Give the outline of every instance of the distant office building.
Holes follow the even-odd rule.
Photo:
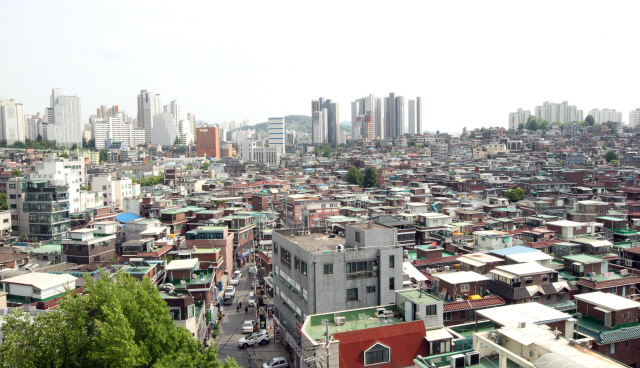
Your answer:
[[[96,149],[104,149],[106,141],[110,135],[112,140],[122,142],[129,147],[135,147],[146,142],[145,137],[145,129],[136,128],[135,124],[128,122],[128,118],[124,112],[117,111],[113,108],[100,114],[100,118],[90,118]]]
[[[588,115],[594,116],[595,124],[601,124],[609,122],[613,122],[622,123],[622,112],[618,112],[614,109],[610,109],[604,108],[606,109],[594,109],[590,110]]]
[[[339,133],[340,129],[339,124],[339,103],[333,103],[331,99],[325,99],[321,97],[317,100],[312,101],[312,116],[314,111],[322,111],[324,116],[326,114],[327,128],[327,143],[333,146],[337,146],[339,141]],[[326,113],[323,111],[326,110]]]
[[[408,100],[408,133],[412,135],[417,134],[416,119],[416,107],[415,100]]]
[[[162,107],[160,95],[146,90],[142,90],[138,96],[138,126],[143,129],[145,129],[145,139],[147,142],[151,142],[151,133],[154,121],[153,119],[154,115],[162,113]]]
[[[208,127],[206,128],[196,128],[196,134],[197,156],[200,157],[214,157],[221,158],[220,144],[219,127]]]
[[[55,140],[59,146],[71,147],[74,143],[81,147],[83,136],[83,130],[84,126],[81,117],[81,102],[79,97],[62,95],[60,89],[54,88],[50,100],[50,106],[47,110],[46,116],[47,122],[44,132],[43,138],[49,140]]]
[[[25,118],[23,110],[23,105],[20,103],[16,103],[14,99],[8,100],[5,98],[0,97],[0,140],[4,140],[9,145],[13,144],[17,141],[25,141],[26,129]]]
[[[312,140],[313,144],[324,144],[328,142],[328,133],[327,114],[327,110],[323,108],[321,111],[312,111]]]
[[[422,98],[417,96],[416,101],[416,134],[423,134],[423,129],[424,129],[422,117]]]
[[[524,110],[520,108],[516,111],[518,112],[513,112],[509,114],[509,118],[508,127],[509,130],[517,130],[521,123],[523,126],[527,121],[531,115],[531,114],[530,110]]]
[[[269,146],[280,147],[285,147],[286,139],[286,134],[284,118],[282,117],[278,117],[274,118],[269,118],[268,121]]]
[[[351,116],[352,125],[351,138],[354,139],[361,138],[367,140],[373,140],[377,136],[376,129],[376,121],[379,120],[378,114],[380,110],[376,107],[380,99],[376,99],[372,93],[371,95],[358,99],[352,102],[352,112]]]
[[[271,166],[275,166],[279,165],[281,157],[285,152],[284,146],[272,146],[271,144],[267,147],[262,144],[262,142],[251,140],[239,142],[239,157],[245,162],[256,162],[270,165]]]
[[[385,138],[395,138],[404,135],[404,96],[398,96],[394,93],[390,93],[389,97],[385,97],[385,111],[384,116]]]
[[[150,141],[153,146],[161,145],[164,147],[172,147],[179,136],[178,131],[174,125],[172,113],[163,113],[161,114],[157,114],[153,116],[153,123],[151,129],[145,129],[145,132],[151,132],[151,137]]]
[[[583,111],[577,109],[575,105],[569,105],[567,100],[561,103],[551,103],[547,101],[541,106],[536,106],[535,111],[535,116],[539,118],[546,119],[550,124],[556,122],[564,123],[571,122],[579,122],[584,121],[583,116]]]
[[[629,113],[629,124],[631,128],[634,128],[640,126],[640,108],[633,110]]]

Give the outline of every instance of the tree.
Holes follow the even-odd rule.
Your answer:
[[[381,146],[381,145],[380,141],[376,141],[375,143],[375,147],[379,149]]]
[[[415,147],[416,145],[416,141],[414,140],[409,140],[408,142],[408,146]]]
[[[595,124],[595,120],[593,116],[592,115],[589,115],[585,118],[585,122],[590,126],[594,126]]]
[[[218,361],[216,348],[203,348],[202,343],[192,337],[187,329],[175,325],[166,303],[148,277],[139,282],[127,273],[120,273],[114,279],[103,273],[100,279],[85,278],[84,283],[86,295],[76,296],[69,292],[64,296],[56,310],[30,318],[21,308],[14,308],[12,313],[2,316],[5,323],[2,327],[4,341],[0,348],[0,360],[3,366],[24,367],[189,367],[238,367],[234,359],[228,359],[223,363]]]
[[[269,147],[269,144],[268,143],[264,143],[264,147]]]
[[[355,167],[350,167],[346,175],[345,179],[349,184],[354,185],[362,186],[364,181],[364,178],[362,172]]]
[[[188,165],[186,169],[187,170],[193,170],[193,166],[192,165]]]
[[[108,160],[109,154],[108,156],[108,151],[107,151],[103,149],[99,151],[99,161],[102,162],[107,162]]]
[[[524,129],[524,124],[522,123],[521,122],[518,126],[517,130],[521,131],[522,130]]]
[[[366,188],[377,188],[379,185],[378,180],[377,173],[373,167],[367,167],[365,170],[364,174],[364,178],[363,187]]]
[[[619,156],[615,151],[611,150],[606,153],[605,158],[607,162],[611,162],[613,160],[619,160]]]
[[[512,202],[517,202],[525,195],[525,191],[523,189],[519,188],[516,188],[505,191],[504,195]]]
[[[75,143],[71,146],[71,150],[74,151],[78,149],[78,147],[76,143]]]
[[[613,166],[618,167],[620,166],[619,161],[615,159],[613,160],[610,161],[610,162]]]
[[[22,171],[18,169],[13,169],[12,172],[12,176],[17,177],[22,176]]]
[[[208,164],[210,163],[206,161],[202,164],[201,169],[202,170],[208,170],[210,164]]]
[[[177,135],[174,141],[174,145],[182,144],[182,143],[179,137]]]
[[[7,195],[3,193],[0,193],[0,210],[4,210],[3,211],[8,209],[7,199]]]
[[[330,158],[331,156],[331,149],[330,145],[325,145],[323,149],[323,156],[327,158]]]
[[[36,141],[38,142],[42,142],[43,140],[42,136],[39,134],[38,133]]]

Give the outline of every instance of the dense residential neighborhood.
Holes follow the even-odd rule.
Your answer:
[[[0,317],[8,327],[19,309],[32,318],[66,309],[70,298],[90,298],[103,282],[140,283],[156,290],[164,314],[201,346],[215,346],[220,358],[233,357],[241,367],[264,363],[295,367],[416,367],[513,366],[555,368],[556,360],[584,367],[638,367],[640,357],[633,352],[640,347],[640,144],[640,125],[623,125],[621,121],[595,120],[563,102],[566,115],[549,125],[548,101],[532,113],[520,110],[509,115],[509,130],[497,126],[463,131],[460,135],[427,131],[422,122],[422,99],[409,100],[409,133],[403,134],[404,97],[391,94],[383,99],[371,95],[352,103],[352,126],[346,131],[339,122],[338,103],[322,98],[312,103],[310,132],[287,129],[293,117],[269,118],[266,135],[246,122],[215,125],[198,122],[174,102],[160,110],[159,95],[141,90],[137,119],[130,118],[116,106],[98,108],[92,124],[87,124],[77,142],[56,142],[48,133],[57,121],[12,115],[35,138],[27,143],[53,141],[50,147],[3,141],[0,177],[1,240],[0,255]],[[2,124],[10,124],[8,105],[2,105]]]

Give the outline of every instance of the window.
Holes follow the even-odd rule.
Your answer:
[[[395,279],[396,278],[393,277],[389,278],[389,290],[395,290]]]
[[[4,284],[4,291],[8,293],[10,292],[10,284]]]
[[[367,286],[367,291],[368,293],[372,293],[376,291],[376,287],[374,286]]]
[[[565,299],[566,295],[565,293],[560,293],[559,295],[558,293],[557,301],[560,302],[564,302],[566,298]]]
[[[617,293],[617,287],[611,287],[609,290],[610,293],[615,294]]]
[[[378,270],[378,260],[372,260],[370,261],[347,262],[346,267],[346,276],[347,280],[359,279],[361,278],[378,277],[377,269]]]
[[[466,318],[466,311],[460,311],[460,318]]]
[[[631,340],[627,340],[626,343],[626,347],[631,347]]]
[[[15,209],[17,208],[17,205],[16,204],[12,204],[11,203],[10,208]]]
[[[384,345],[378,343],[365,351],[365,365],[370,365],[384,363],[388,363],[390,360],[390,348]]]
[[[305,262],[301,261],[300,264],[300,272],[304,275],[306,276],[307,274],[307,264]]]
[[[333,274],[333,264],[324,264],[323,268],[323,272],[325,275],[329,274]]]
[[[389,268],[394,268],[395,255],[394,257],[394,255],[390,255],[389,258]]]
[[[347,289],[347,301],[357,301],[358,299],[358,290],[357,288],[353,288],[351,289]]]
[[[426,310],[425,314],[428,315],[436,315],[437,313],[437,307],[434,303],[434,305],[428,305],[426,306]]]
[[[539,303],[540,301],[540,297],[534,297],[533,300],[533,302]]]
[[[543,274],[542,277],[542,281],[547,281],[548,279],[548,274]]]
[[[18,216],[16,215],[11,215],[11,219],[14,220],[18,220]]]
[[[630,259],[626,259],[625,262],[625,266],[630,267],[632,267],[632,260]]]
[[[468,292],[469,290],[469,284],[462,284],[464,285],[460,285],[460,291],[463,292]]]
[[[615,345],[617,345],[614,343],[612,343],[608,345],[606,350],[607,350],[606,354],[614,354],[616,353],[616,349]]]
[[[443,314],[443,320],[446,321],[451,321],[452,315],[452,313],[451,312],[447,312]]]
[[[360,232],[356,232],[355,235],[355,240],[358,242],[362,241],[361,240]]]
[[[281,249],[281,264],[287,267],[287,268],[291,269],[291,254],[285,249]]]
[[[96,262],[100,262],[100,258],[99,256],[95,256],[94,258],[93,256],[93,261]]]
[[[294,266],[295,270],[301,271],[300,270],[300,262],[299,258],[294,256]]]
[[[36,288],[33,288],[32,293],[36,296],[40,296],[40,294],[41,290]]]
[[[173,320],[180,320],[180,308],[170,308],[170,314]]]
[[[276,255],[278,255],[278,245],[279,244],[275,243],[273,245],[273,253]]]
[[[16,199],[16,195],[14,194],[10,194],[10,199]]]
[[[16,188],[16,184],[9,184],[9,188],[11,189],[15,189]]]

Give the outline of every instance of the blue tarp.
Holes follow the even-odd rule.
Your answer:
[[[116,219],[118,222],[125,223],[134,220],[143,218],[130,212],[129,213],[119,214],[121,215],[116,215]]]

